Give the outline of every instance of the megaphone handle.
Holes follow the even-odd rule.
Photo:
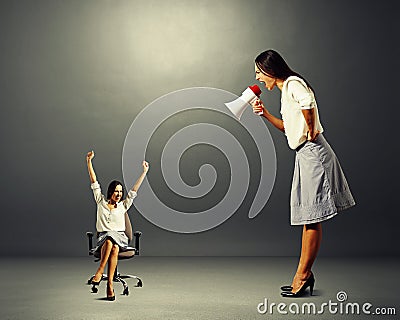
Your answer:
[[[251,100],[250,103],[250,104],[255,101],[255,100],[259,98],[259,97],[256,96],[256,97]],[[263,115],[263,111],[259,112],[254,114],[256,114],[260,116]]]

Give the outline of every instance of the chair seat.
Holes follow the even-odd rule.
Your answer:
[[[118,255],[118,259],[122,260],[126,259],[130,259],[131,258],[135,255],[136,251],[136,249],[132,247],[126,247],[120,251]]]

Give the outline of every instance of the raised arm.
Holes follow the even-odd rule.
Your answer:
[[[145,161],[144,160],[142,164],[143,168],[143,172],[137,180],[132,188],[132,192],[133,191],[137,192],[141,185],[149,169],[149,164]]]
[[[269,112],[265,107],[260,99],[257,99],[253,104],[252,102],[253,112],[259,115],[262,111],[262,116],[266,118],[270,123],[278,129],[283,132],[285,132],[284,127],[283,120],[274,116],[271,114]]]
[[[88,152],[86,157],[88,170],[89,175],[90,179],[90,180],[92,184],[97,181],[97,178],[93,168],[92,161],[92,160],[94,157],[94,151],[89,151],[91,152]]]

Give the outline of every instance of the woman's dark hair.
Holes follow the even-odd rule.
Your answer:
[[[281,80],[285,80],[291,76],[295,76],[299,77],[304,80],[309,88],[313,90],[311,86],[306,79],[296,72],[291,69],[280,54],[276,50],[269,50],[265,51],[258,55],[255,60],[255,65],[259,68],[261,72],[265,74]]]
[[[124,195],[124,189],[123,185],[120,181],[114,180],[109,184],[107,192],[107,200],[111,199],[112,195],[114,192],[117,186],[120,185],[122,186],[122,199]]]

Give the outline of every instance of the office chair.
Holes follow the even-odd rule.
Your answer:
[[[135,247],[128,246],[127,248],[121,249],[118,255],[118,263],[119,265],[119,261],[133,258],[136,255],[140,255],[139,243],[139,239],[142,234],[139,230],[133,233],[132,227],[128,213],[126,211],[125,216],[125,233],[130,243],[135,236]],[[135,287],[142,287],[143,285],[142,281],[139,277],[132,275],[122,275],[118,272],[118,264],[117,266],[113,277],[113,281],[122,283],[123,287],[123,295],[129,295],[129,289],[127,283],[124,279],[132,278],[137,280],[137,283]],[[93,255],[96,259],[93,261],[98,262],[102,256],[100,250],[96,250],[93,246],[93,232],[87,232],[89,249],[89,255]],[[94,286],[91,282],[94,276],[94,274],[87,282],[88,285],[92,285],[91,289],[93,293],[97,293],[98,289],[95,284]],[[102,280],[108,280],[108,276],[105,274],[102,275]]]

